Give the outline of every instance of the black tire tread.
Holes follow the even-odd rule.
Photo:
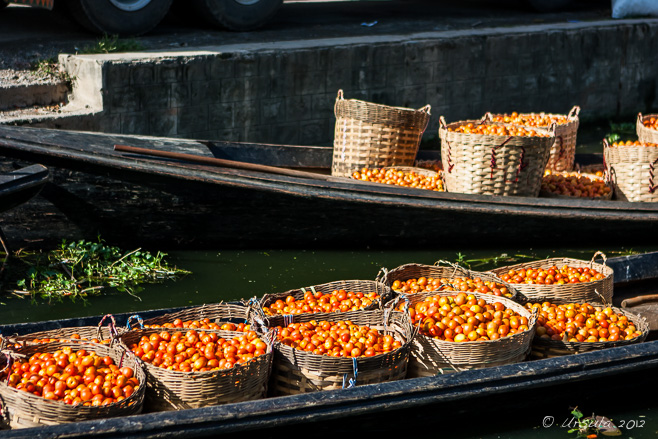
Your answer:
[[[283,2],[283,0],[265,0],[269,7],[268,11],[257,19],[249,24],[238,23],[230,17],[226,16],[220,5],[221,2],[231,0],[190,0],[192,6],[202,18],[214,26],[219,26],[234,31],[247,31],[256,29],[262,26],[272,19]]]
[[[122,32],[108,32],[107,28],[102,24],[92,18],[87,12],[83,3],[89,0],[66,0],[66,8],[71,17],[83,27],[91,32],[99,34],[117,34],[120,36],[135,36],[143,34],[153,29],[164,17],[171,6],[172,0],[158,0],[163,2],[163,6],[156,17],[146,25],[137,29],[133,29]],[[90,0],[96,2],[107,1],[105,0]]]

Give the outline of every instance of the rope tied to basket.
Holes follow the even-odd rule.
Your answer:
[[[490,175],[490,179],[493,179],[494,175],[494,171],[496,168],[496,150],[502,147],[508,143],[513,137],[514,136],[509,136],[503,143],[497,146],[492,147],[491,152],[491,159],[490,166],[491,170]],[[521,158],[521,163],[523,162],[523,158],[525,151],[524,149]],[[518,172],[520,171],[517,171],[517,179],[518,177]]]
[[[6,366],[1,370],[0,369],[0,374],[11,368],[12,362],[13,364],[13,359],[11,355],[7,352],[2,352],[5,356],[7,360]],[[12,374],[8,374],[7,378],[7,382],[9,382],[10,376]]]
[[[118,331],[116,327],[116,323],[115,319],[112,314],[104,315],[98,325],[98,338],[102,340],[102,326],[105,320],[109,319],[108,325],[110,337],[113,340],[119,336]]]
[[[131,322],[134,318],[140,326],[140,329],[144,329],[144,322],[142,318],[138,315],[136,314],[128,317],[126,325],[128,330],[131,330]]]
[[[597,256],[601,256],[601,257],[603,261],[603,265],[606,266],[607,261],[607,257],[603,252],[599,251],[595,252],[590,261],[589,266],[590,269],[594,267],[593,266],[595,260]]]
[[[558,154],[557,161],[561,160],[565,152],[563,136],[559,135],[561,136],[557,136],[557,140],[558,140],[560,144],[560,148]]]
[[[358,375],[358,368],[357,359],[358,358],[354,357],[352,358],[353,362],[353,371],[354,377],[352,378],[347,379],[348,373],[344,374],[342,387],[343,389],[356,387],[356,383]]]
[[[649,178],[649,193],[653,194],[658,187],[658,185],[654,185],[654,180],[653,182],[655,165],[658,161],[658,158],[651,163],[650,162],[649,169],[650,167],[649,173],[650,177]]]

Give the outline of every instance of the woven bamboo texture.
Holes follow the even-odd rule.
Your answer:
[[[605,256],[598,251],[590,261],[568,258],[553,258],[497,268],[491,271],[498,277],[511,270],[548,268],[554,265],[559,268],[565,265],[577,268],[592,268],[605,275],[604,279],[590,282],[568,283],[561,285],[553,284],[549,285],[527,284],[512,284],[524,299],[532,302],[551,301],[557,301],[565,303],[578,302],[587,303],[612,304],[614,281],[614,271],[605,264]],[[600,255],[604,258],[604,264],[594,263],[595,258]]]
[[[84,349],[95,352],[100,356],[110,356],[114,361],[118,365],[131,367],[140,383],[131,396],[122,401],[98,407],[78,405],[74,406],[60,401],[49,400],[9,386],[5,382],[0,382],[0,405],[4,422],[12,428],[25,428],[91,420],[137,414],[142,411],[145,393],[145,373],[134,356],[116,345],[112,347],[100,344],[90,343],[58,342],[27,346],[16,351],[4,351],[14,360],[21,358],[28,359],[32,355],[38,352],[54,352],[65,347],[70,347],[74,350]],[[7,358],[0,357],[0,371],[6,366]]]
[[[430,111],[429,105],[417,110],[399,107],[394,107],[352,99],[344,99],[342,90],[339,90],[334,109],[336,119],[332,168],[332,175],[336,176],[349,177],[356,171],[364,167],[413,166],[421,139],[429,121]]]
[[[106,327],[91,327],[79,327],[61,328],[48,331],[42,331],[23,335],[19,335],[7,337],[7,342],[13,344],[13,349],[19,349],[22,347],[35,344],[41,344],[53,341],[90,342],[96,338],[101,344],[109,344],[112,340],[112,336],[110,328]],[[123,329],[117,328],[118,332]]]
[[[654,118],[658,118],[658,114],[652,114],[644,116],[639,112],[636,126],[636,130],[639,142],[658,144],[658,131],[644,126],[643,121],[647,119]]]
[[[536,337],[532,341],[530,359],[541,359],[581,353],[596,350],[621,346],[643,342],[646,338],[649,332],[649,326],[644,318],[620,308],[612,307],[615,312],[626,315],[628,318],[642,334],[641,336],[630,340],[623,340],[604,342],[573,342],[554,340]]]
[[[282,293],[268,294],[264,295],[260,302],[261,312],[263,307],[268,307],[278,300],[285,300],[287,296],[292,296],[297,300],[302,300],[306,292],[320,292],[324,294],[331,294],[332,291],[344,289],[346,291],[369,293],[377,293],[381,298],[375,301],[369,306],[362,309],[369,310],[379,308],[385,303],[392,298],[392,293],[389,287],[379,282],[370,280],[340,280],[333,282],[290,290]]]
[[[199,306],[145,320],[143,322],[143,326],[148,327],[154,325],[159,325],[172,324],[177,318],[184,322],[189,321],[198,321],[208,318],[211,322],[219,324],[228,322],[235,323],[253,323],[253,319],[257,317],[258,307],[254,302],[253,306],[248,303],[243,303],[239,304],[222,302],[213,304],[206,304]],[[194,328],[192,329],[207,330],[207,328]]]
[[[611,146],[604,140],[604,158],[606,165],[606,172],[613,186],[615,199],[633,202],[658,202],[658,179],[655,169],[658,164],[658,144],[650,144],[653,146]]]
[[[272,348],[271,340],[262,338],[268,345],[268,353],[256,357],[244,364],[237,364],[230,369],[217,370],[202,372],[182,372],[158,367],[138,359],[146,372],[146,390],[145,407],[150,411],[163,411],[178,410],[194,408],[259,399],[265,397],[272,363]],[[120,336],[120,340],[127,350],[132,343],[138,343],[142,336],[165,331],[174,332],[179,329],[161,328],[128,331]],[[205,331],[214,332],[227,339],[237,337],[244,334],[238,332],[220,331]]]
[[[531,136],[505,136],[458,133],[449,130],[467,123],[480,124],[479,120],[463,121],[447,124],[442,116],[440,120],[439,136],[441,140],[441,152],[444,168],[443,178],[447,192],[493,195],[538,196],[544,171],[547,165],[551,146],[555,141],[555,131],[539,128],[533,128],[536,132],[548,135],[548,137]]]
[[[508,283],[500,279],[492,273],[473,271],[455,264],[443,261],[439,261],[434,265],[428,265],[412,263],[403,265],[395,268],[389,271],[384,271],[381,282],[390,287],[395,280],[406,281],[410,279],[417,279],[420,277],[445,278],[449,280],[464,277],[474,279],[479,277],[484,281],[496,282],[508,288],[509,294],[507,298],[514,300],[517,295],[517,290],[514,285]],[[394,296],[402,293],[393,291]],[[416,294],[407,294],[408,297],[412,297]],[[494,295],[492,297],[500,297]]]
[[[484,341],[452,342],[430,337],[420,333],[413,339],[409,368],[408,377],[420,377],[466,370],[510,364],[522,361],[526,358],[530,350],[536,327],[536,316],[521,305],[507,298],[487,294],[473,293],[468,293],[491,304],[499,302],[528,319],[528,330],[495,340]],[[414,305],[428,297],[435,296],[453,296],[458,292],[446,291],[436,291],[416,294],[408,296],[410,304]]]
[[[355,311],[341,314],[339,319],[335,313],[301,314],[293,316],[293,322],[303,322],[313,320],[325,320],[329,321],[348,320],[359,325],[366,325],[377,329],[381,332],[392,335],[403,343],[401,347],[390,352],[370,357],[349,358],[345,357],[338,358],[325,355],[319,355],[293,348],[275,341],[275,353],[270,387],[273,396],[289,395],[327,390],[341,389],[349,386],[349,380],[354,379],[357,386],[404,379],[406,375],[411,342],[414,336],[414,329],[407,314],[385,310],[374,310],[372,311]],[[270,327],[283,326],[285,320],[283,316],[268,317]]]
[[[567,123],[557,124],[555,132],[555,140],[550,149],[548,162],[545,168],[555,171],[569,171],[573,169],[575,161],[575,155],[577,139],[577,133],[579,125],[579,117],[580,107],[574,106],[567,115],[559,114],[535,113],[523,113],[518,116],[537,116],[542,117],[546,116],[550,117],[559,116],[567,117]],[[494,115],[493,117],[502,116],[500,115]]]

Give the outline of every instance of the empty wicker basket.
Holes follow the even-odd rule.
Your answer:
[[[334,109],[336,119],[332,171],[332,176],[350,177],[353,172],[365,167],[413,166],[421,139],[429,121],[430,111],[429,105],[417,110],[399,107],[393,107],[352,99],[343,99],[343,91],[339,90]]]

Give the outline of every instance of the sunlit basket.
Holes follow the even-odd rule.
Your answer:
[[[606,166],[606,174],[614,188],[615,199],[633,202],[658,202],[658,178],[654,177],[656,173],[655,169],[658,164],[658,144],[647,144],[650,146],[639,146],[635,145],[625,146],[612,146],[604,139],[604,159]]]
[[[278,341],[275,342],[275,354],[272,372],[271,391],[273,396],[298,394],[326,390],[331,390],[403,379],[406,375],[411,341],[414,336],[414,329],[407,314],[385,310],[343,312],[341,313],[302,314],[291,316],[277,316],[268,318],[270,327],[287,326],[289,318],[294,322],[306,322],[311,320],[342,321],[348,320],[358,325],[365,325],[391,335],[402,342],[402,347],[386,353],[368,357],[349,358],[315,354],[293,348]]]
[[[343,99],[343,91],[339,90],[334,109],[336,118],[332,170],[332,176],[350,177],[352,173],[365,167],[413,166],[421,139],[429,121],[430,111],[429,105],[417,110],[399,107],[393,107],[352,99]]]
[[[110,356],[118,366],[128,366],[132,368],[140,384],[132,395],[121,401],[103,406],[70,405],[60,401],[54,401],[8,386],[4,381],[0,382],[0,404],[3,421],[12,428],[25,428],[76,422],[137,414],[142,411],[145,392],[145,373],[134,356],[117,345],[110,347],[105,345],[93,343],[59,342],[51,342],[44,344],[30,345],[15,351],[3,351],[4,355],[0,355],[0,370],[6,367],[8,357],[13,361],[22,358],[27,359],[35,353],[44,352],[54,352],[65,347],[70,347],[75,351],[84,349],[90,352],[94,352],[100,356]]]
[[[483,123],[494,124],[487,120],[470,120],[447,124],[442,115],[440,121],[439,136],[441,140],[441,153],[444,169],[443,177],[447,192],[492,195],[538,196],[551,147],[555,141],[555,124],[550,129],[532,128],[538,133],[545,133],[548,137],[530,136],[513,136],[470,134],[451,131],[449,130],[468,123],[478,124]]]
[[[254,299],[248,302],[233,303],[223,302],[212,304],[206,304],[148,319],[142,322],[142,327],[157,327],[168,326],[172,327],[174,320],[179,319],[184,322],[193,321],[199,321],[206,319],[215,324],[230,323],[236,324],[241,323],[249,324],[254,326],[254,330],[260,329],[258,325],[253,325],[255,320],[259,319],[261,314],[256,300]],[[201,326],[195,325],[189,329],[206,330],[210,329],[202,325]],[[184,328],[177,328],[183,331]]]
[[[145,406],[150,411],[164,411],[197,408],[221,404],[253,400],[265,397],[272,363],[272,346],[270,338],[261,336],[261,340],[267,343],[268,349],[265,355],[259,355],[246,363],[236,364],[233,368],[200,372],[184,372],[162,368],[138,359],[145,371],[147,384]],[[164,331],[172,333],[178,331],[184,333],[186,329],[152,328],[125,332],[118,338],[127,350],[133,344],[137,344],[141,337]],[[240,336],[244,333],[224,331],[204,331],[217,333],[223,338],[228,339]]]
[[[644,126],[643,121],[653,118],[658,118],[658,114],[652,114],[644,116],[639,112],[637,120],[636,129],[639,142],[658,144],[658,130],[652,129]]]
[[[278,300],[282,300],[285,302],[286,297],[291,296],[298,300],[302,300],[307,292],[329,294],[333,291],[342,289],[348,292],[377,293],[380,298],[368,306],[361,309],[366,310],[381,308],[384,303],[391,299],[392,293],[389,287],[379,282],[370,280],[341,280],[333,282],[290,290],[282,293],[268,294],[264,295],[260,302],[260,307],[262,312],[263,307],[269,307]]]
[[[485,281],[495,282],[504,286],[508,289],[508,294],[504,297],[514,300],[517,295],[517,290],[514,285],[504,282],[493,274],[488,272],[477,272],[446,261],[438,261],[433,265],[427,265],[412,263],[403,265],[395,268],[389,271],[383,270],[380,274],[382,278],[381,281],[390,288],[396,280],[403,282],[412,279],[417,279],[421,277],[442,278],[449,280],[463,277],[473,279],[479,278]],[[393,290],[394,295],[404,294],[410,297],[416,295],[405,292],[397,292]]]
[[[603,342],[574,342],[555,340],[548,338],[535,337],[532,342],[532,349],[530,355],[530,359],[538,359],[549,358],[580,353],[614,347],[623,346],[643,342],[646,338],[649,332],[649,326],[644,318],[619,308],[611,307],[616,313],[620,313],[626,315],[630,321],[634,323],[636,328],[641,332],[641,336],[635,338],[631,340],[622,340]]]
[[[558,114],[536,113],[522,113],[518,116],[558,116],[567,118],[567,122],[557,124],[555,131],[555,141],[550,149],[549,157],[546,169],[557,171],[570,171],[574,167],[577,138],[577,133],[579,125],[579,118],[580,106],[574,106],[567,115]],[[493,115],[493,121],[497,118],[505,115]]]
[[[495,340],[481,341],[453,342],[430,337],[420,333],[413,340],[408,370],[408,377],[422,377],[473,369],[516,363],[524,360],[530,352],[530,347],[535,332],[536,316],[521,305],[507,298],[488,294],[472,293],[464,292],[468,295],[473,295],[477,300],[481,299],[490,304],[498,302],[528,319],[528,330]],[[427,292],[404,296],[411,306],[433,296],[455,296],[459,291],[441,291]]]
[[[85,343],[92,342],[96,342],[104,344],[110,344],[115,337],[125,329],[117,327],[113,317],[110,315],[106,315],[100,321],[98,326],[68,327],[36,332],[27,334],[9,336],[5,339],[9,349],[18,349],[29,345],[46,343],[55,341],[66,342],[81,342]],[[102,326],[107,318],[109,322],[107,326]]]
[[[552,301],[558,301],[566,303],[572,302],[576,303],[581,302],[611,304],[613,295],[614,275],[612,268],[606,265],[606,256],[601,252],[596,252],[590,261],[568,258],[552,258],[502,267],[491,270],[496,276],[501,276],[511,270],[548,268],[554,265],[559,268],[564,265],[577,268],[592,268],[604,275],[604,279],[590,282],[566,283],[561,285],[553,284],[548,285],[542,284],[512,284],[524,298],[531,302]],[[595,263],[596,256],[602,256],[603,264]]]

